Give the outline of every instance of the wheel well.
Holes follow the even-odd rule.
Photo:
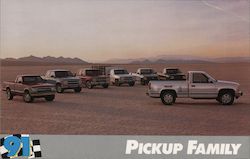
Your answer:
[[[222,89],[220,90],[219,91],[218,96],[219,96],[224,93],[227,92],[231,92],[234,96],[235,94],[235,90],[231,89]]]
[[[57,87],[57,85],[61,85],[61,83],[57,82],[56,85]]]
[[[177,94],[175,90],[162,90],[161,93],[161,95],[166,92],[170,92],[174,94],[176,98],[177,96]]]

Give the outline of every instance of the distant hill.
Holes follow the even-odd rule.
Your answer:
[[[179,64],[200,63],[226,63],[249,62],[250,64],[250,57],[231,57],[213,58],[206,58],[197,56],[185,55],[158,55],[153,57],[145,58],[126,59],[111,59],[103,63],[112,63],[131,64],[153,64],[157,63],[162,64]]]
[[[171,60],[157,59],[159,60],[155,60],[149,61],[151,60],[134,61],[129,64],[192,64],[197,63],[195,64],[206,63],[213,63],[215,62],[200,60]]]
[[[79,58],[67,58],[60,56],[62,57],[54,57],[50,56],[42,57],[38,57],[31,55],[32,56],[17,58],[18,59],[13,58],[9,58],[1,59],[1,64],[4,65],[45,65],[43,64],[49,65],[66,64],[85,64],[89,63]]]

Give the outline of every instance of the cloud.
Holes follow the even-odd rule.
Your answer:
[[[225,9],[220,7],[207,2],[206,0],[202,0],[203,4],[209,7],[223,12],[227,14],[229,14],[235,17],[236,18],[240,19],[242,21],[250,23],[248,22],[250,22],[249,19],[248,19],[244,17],[234,13],[235,12],[231,12]]]

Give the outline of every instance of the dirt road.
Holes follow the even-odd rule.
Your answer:
[[[165,106],[157,99],[147,97],[145,93],[147,88],[146,86],[135,85],[135,87],[130,87],[124,86],[120,87],[112,86],[107,89],[98,88],[90,90],[84,88],[82,92],[77,94],[69,91],[63,94],[57,94],[56,98],[54,102],[46,102],[42,99],[38,99],[33,103],[28,104],[23,102],[22,97],[15,97],[13,101],[7,101],[4,92],[1,92],[1,133],[5,133],[9,134],[16,133],[43,134],[92,134],[105,135],[109,134],[116,135],[120,134],[127,135],[250,135],[250,101],[249,97],[250,91],[249,76],[249,65],[225,67],[209,66],[202,65],[198,68],[207,71],[219,79],[232,80],[241,83],[244,96],[238,100],[233,106],[221,106],[214,100],[203,100],[177,99],[177,103],[172,106]],[[15,68],[7,67],[2,69],[2,78],[8,79],[18,73],[24,68]],[[26,68],[27,73],[35,73],[39,68],[30,68]],[[196,68],[189,65],[187,66],[181,66],[182,70]],[[140,66],[126,66],[130,70],[134,70],[134,67]],[[247,73],[240,72],[243,68]],[[158,70],[162,69],[159,66]],[[41,69],[48,69],[44,67]]]

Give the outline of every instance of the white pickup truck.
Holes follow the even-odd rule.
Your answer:
[[[122,68],[113,68],[115,69],[111,69],[110,72],[110,81],[113,85],[120,86],[123,84],[127,84],[132,87],[133,86],[135,85],[135,81],[133,76],[130,74],[129,74],[127,70]]]
[[[151,97],[157,98],[161,98],[162,103],[166,105],[171,105],[175,102],[176,98],[182,98],[203,99],[215,99],[219,102],[224,105],[230,105],[234,103],[234,99],[236,99],[243,95],[242,91],[240,91],[239,86],[240,86],[237,82],[223,81],[217,80],[215,79],[205,72],[201,71],[189,71],[187,75],[187,80],[163,81],[153,81],[149,82],[149,88],[147,94]]]

